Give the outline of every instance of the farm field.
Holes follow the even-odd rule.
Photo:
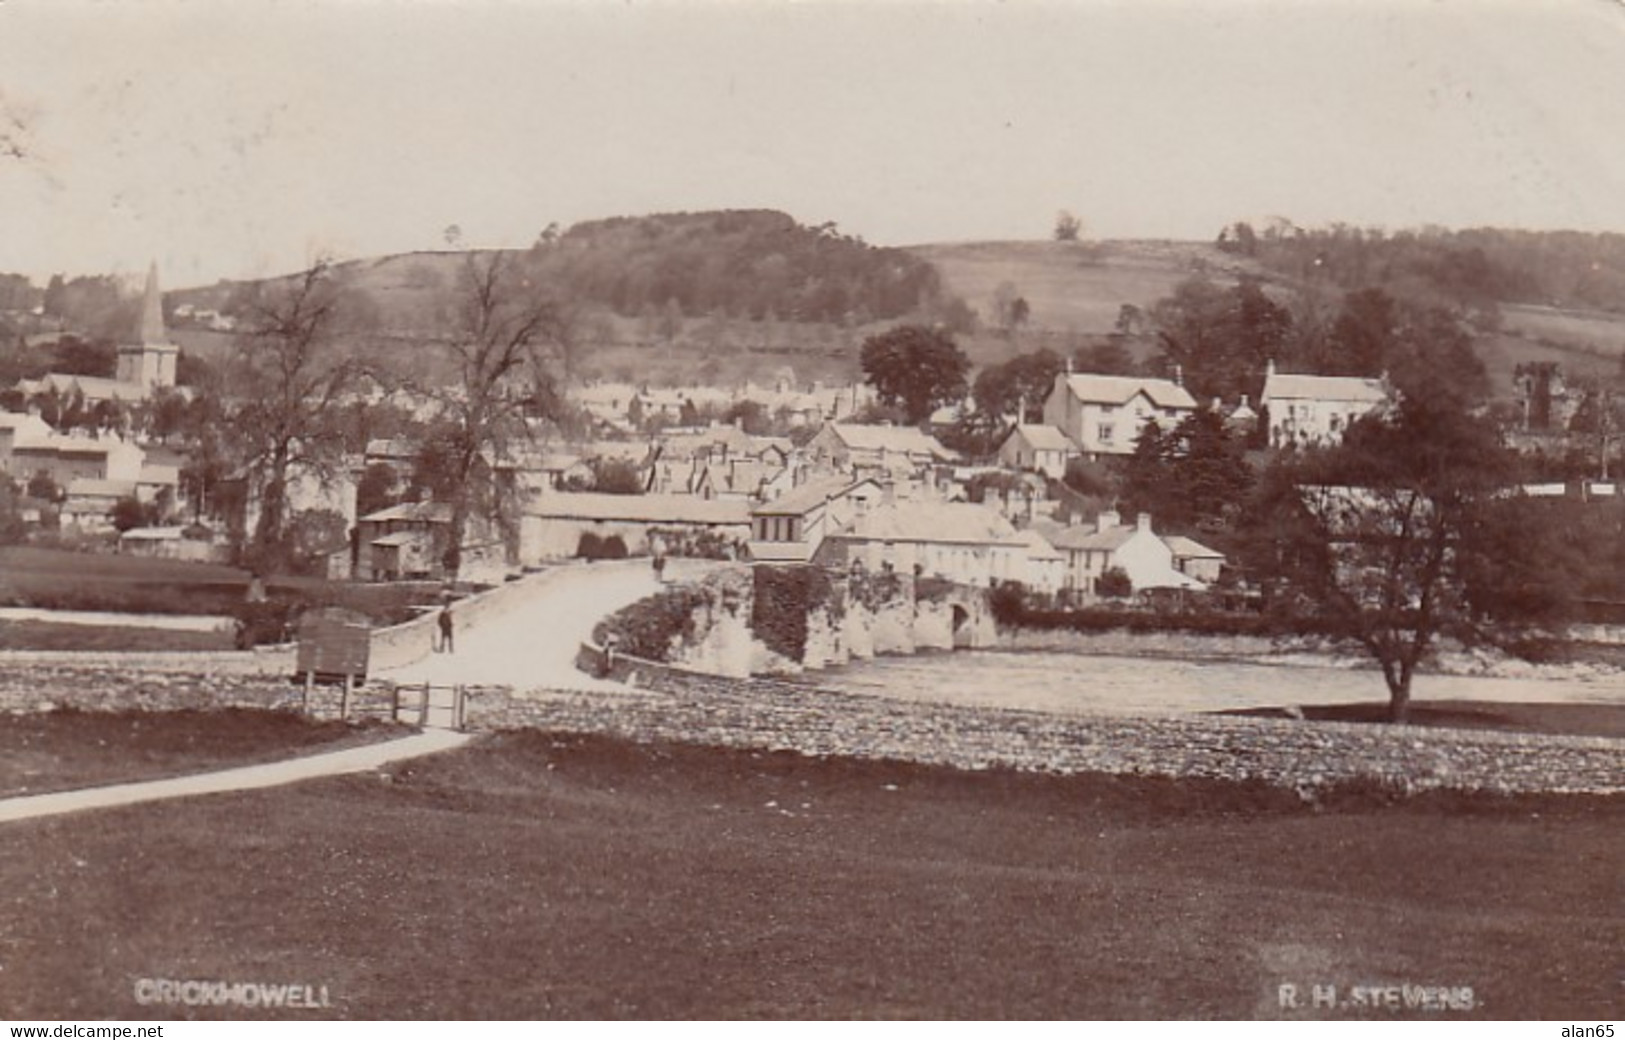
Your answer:
[[[1290,791],[1210,782],[984,772],[517,732],[374,774],[10,825],[0,846],[0,933],[7,943],[0,1004],[18,1017],[294,1017],[312,1012],[137,1005],[132,988],[138,978],[287,982],[326,988],[325,1018],[1370,1017],[1607,1018],[1617,1013],[1617,952],[1625,935],[1616,875],[1625,802],[1617,798],[1424,796],[1401,802],[1358,789],[1309,807]],[[1279,987],[1400,985],[1472,988],[1471,1011],[1282,1008]]]
[[[41,547],[15,546],[0,548],[0,605],[65,610],[98,610],[125,613],[182,614],[231,614],[241,609],[252,577],[247,571],[229,566],[111,554],[96,554]],[[435,601],[440,591],[439,583],[407,582],[369,584],[327,581],[315,578],[271,576],[265,584],[272,603],[282,602],[294,607],[336,605],[359,611],[379,623],[393,623],[414,616],[413,606]],[[1,646],[47,649],[53,646],[18,643],[26,635],[57,638],[46,629],[29,629],[26,624],[0,626]]]
[[[379,740],[399,732],[395,727],[312,721],[295,714],[260,711],[226,710],[147,713],[104,713],[69,711],[0,715],[0,798],[162,778],[278,759],[316,750],[328,750]]]

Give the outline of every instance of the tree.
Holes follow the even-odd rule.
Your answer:
[[[1133,594],[1133,583],[1127,572],[1120,567],[1113,566],[1104,570],[1096,580],[1095,591],[1099,596],[1110,598],[1127,598]]]
[[[972,388],[972,397],[978,412],[997,419],[1013,415],[1021,422],[1034,421],[1042,412],[1044,403],[1053,388],[1056,375],[1065,367],[1062,359],[1051,350],[1046,348],[1018,356],[1001,364],[985,367],[977,376]]]
[[[112,526],[121,534],[133,529],[147,525],[154,520],[153,510],[132,496],[126,496],[116,501],[110,515]]]
[[[1292,322],[1288,310],[1268,298],[1257,279],[1245,278],[1234,287],[1222,288],[1204,279],[1196,278],[1180,283],[1172,297],[1161,300],[1151,309],[1161,348],[1160,363],[1166,372],[1180,371],[1189,390],[1199,401],[1216,397],[1233,401],[1245,393],[1257,397],[1267,360],[1279,357]]]
[[[924,423],[936,408],[961,400],[966,394],[969,362],[962,350],[944,332],[906,324],[867,339],[861,348],[860,361],[868,382],[875,388],[882,403],[900,405],[909,424]]]
[[[643,480],[636,465],[625,459],[599,457],[590,460],[589,465],[593,473],[591,490],[602,493],[622,495],[638,495],[644,492]]]
[[[367,466],[357,484],[356,495],[356,511],[358,516],[364,517],[398,503],[399,499],[398,477],[394,467],[386,463],[376,462]]]
[[[1491,425],[1463,410],[1407,397],[1390,410],[1356,421],[1339,446],[1312,450],[1279,460],[1267,475],[1258,501],[1251,563],[1256,573],[1270,581],[1289,610],[1313,617],[1325,630],[1357,641],[1380,665],[1389,693],[1390,720],[1405,721],[1415,672],[1442,637],[1512,646],[1532,625],[1554,618],[1562,606],[1561,590],[1531,580],[1549,558],[1549,533],[1530,521],[1516,487],[1516,461]]]
[[[277,566],[289,551],[288,490],[292,481],[305,474],[325,481],[334,475],[344,446],[342,430],[336,419],[338,404],[360,375],[360,365],[344,354],[339,340],[349,330],[356,294],[337,277],[328,261],[321,261],[288,281],[258,285],[243,298],[244,332],[236,337],[231,379],[235,384],[237,404],[229,412],[229,432],[258,492],[260,513],[247,550],[255,566]]]
[[[483,513],[510,534],[515,523],[515,486],[500,479],[498,464],[510,462],[516,448],[536,435],[531,420],[545,419],[557,400],[548,366],[549,350],[568,353],[569,329],[564,310],[545,291],[534,271],[521,258],[498,251],[466,258],[441,344],[454,377],[450,386],[422,388],[438,402],[441,418],[436,435],[444,454],[444,481],[441,497],[453,507],[443,568],[454,579],[461,568],[462,547],[471,517]]]
[[[1030,315],[1030,306],[1013,283],[1005,280],[996,287],[993,299],[995,320],[1002,334],[1008,337],[1020,326],[1026,323]]]
[[[1082,229],[1082,221],[1076,215],[1064,209],[1058,212],[1053,229],[1053,236],[1056,241],[1063,242],[1078,242]]]

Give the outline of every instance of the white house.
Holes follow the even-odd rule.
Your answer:
[[[1105,511],[1098,516],[1095,525],[1076,525],[1043,531],[1050,542],[1067,557],[1066,590],[1089,597],[1098,594],[1097,582],[1107,569],[1118,568],[1125,572],[1135,591],[1158,588],[1179,588],[1199,590],[1205,587],[1204,582],[1176,568],[1174,550],[1168,541],[1154,534],[1151,515],[1142,513],[1131,526],[1122,524],[1116,511]]]
[[[1381,379],[1278,373],[1270,360],[1260,404],[1268,416],[1270,445],[1274,447],[1338,444],[1352,422],[1372,412],[1389,399],[1388,388]]]
[[[1196,410],[1196,402],[1184,388],[1171,380],[1063,372],[1058,374],[1043,409],[1044,424],[1058,428],[1082,452],[1091,456],[1131,453],[1144,424],[1153,420],[1166,432]]]
[[[917,500],[877,504],[855,518],[847,528],[827,535],[815,556],[816,563],[834,568],[848,568],[855,564],[873,572],[890,571],[944,579],[961,584],[988,587],[1023,568],[1018,559],[1026,553],[1026,545],[1014,539],[1016,529],[996,512],[981,505]]]
[[[1054,479],[1063,479],[1068,460],[1078,454],[1078,449],[1058,427],[1038,424],[1016,424],[1001,442],[997,451],[997,458],[1001,465],[1014,469],[1039,472]]]

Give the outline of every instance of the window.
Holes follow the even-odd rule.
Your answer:
[[[1110,423],[1100,423],[1097,428],[1097,439],[1102,442],[1112,442],[1114,434],[1114,426]]]

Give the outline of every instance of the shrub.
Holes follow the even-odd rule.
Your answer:
[[[619,650],[627,655],[663,663],[671,658],[673,650],[694,637],[697,631],[696,613],[710,603],[710,596],[703,586],[677,586],[666,589],[626,607],[600,622],[593,632],[594,641],[602,645],[611,632],[617,637]]]
[[[1096,591],[1098,595],[1110,598],[1126,598],[1133,594],[1133,584],[1126,572],[1121,567],[1112,567],[1105,570],[1096,581]]]
[[[589,531],[583,531],[580,537],[576,553],[576,557],[591,560],[601,559],[602,551],[602,539],[596,533]]]

